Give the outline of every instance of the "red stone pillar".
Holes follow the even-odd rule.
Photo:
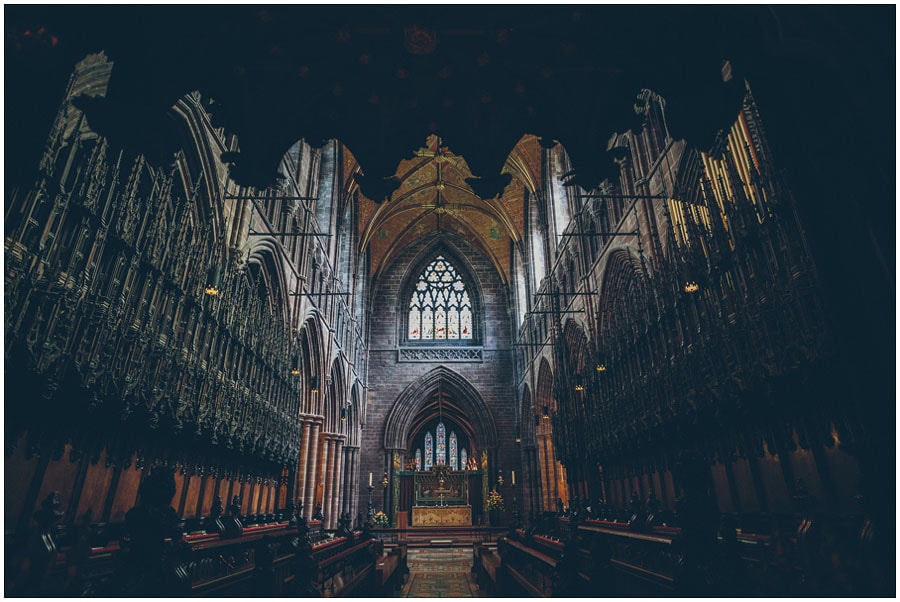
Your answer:
[[[296,493],[295,497],[306,504],[306,493],[308,486],[308,461],[310,449],[311,427],[311,420],[305,416],[301,416],[302,426],[301,445],[298,469]]]
[[[305,516],[310,519],[315,512],[316,492],[319,473],[318,469],[319,449],[319,434],[321,422],[316,421],[311,424],[309,455],[307,464],[308,468],[306,482]]]

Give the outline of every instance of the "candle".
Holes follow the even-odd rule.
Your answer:
[[[373,481],[373,474],[371,471],[369,474],[369,482],[368,484],[371,488]]]
[[[514,469],[511,473],[512,482],[512,486],[516,484],[515,472]]]

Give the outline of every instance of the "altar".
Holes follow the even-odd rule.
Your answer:
[[[442,464],[429,471],[398,471],[397,487],[393,511],[408,513],[410,527],[468,526],[483,523],[483,496],[482,491],[485,486],[483,472],[476,470],[452,470]]]
[[[414,506],[412,516],[412,526],[472,526],[472,510],[471,506]]]

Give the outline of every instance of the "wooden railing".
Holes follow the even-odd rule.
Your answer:
[[[627,525],[605,521],[588,520],[576,527],[583,546],[590,551],[586,558],[582,555],[582,564],[587,563],[594,567],[595,582],[604,581],[602,587],[605,591],[619,595],[642,595],[649,596],[670,595],[675,592],[676,576],[681,558],[677,543],[680,530],[655,530],[651,528],[648,532],[629,532]]]
[[[509,529],[505,527],[451,525],[451,526],[418,527],[410,528],[378,528],[372,530],[376,537],[390,543],[427,541],[435,538],[450,539],[456,541],[475,542],[491,542]]]
[[[512,532],[497,543],[501,560],[499,573],[493,585],[504,595],[540,597],[617,595],[665,595],[673,592],[676,557],[671,555],[673,536],[665,534],[637,533],[603,524],[571,525],[562,519],[557,532],[570,535],[566,540],[527,532],[521,529]]]
[[[748,596],[807,596],[869,594],[885,590],[890,576],[877,571],[879,548],[866,538],[865,522],[821,518],[769,517],[759,523],[766,531],[753,533],[748,519],[744,531],[735,527],[733,521],[723,520],[717,534],[715,516],[710,521],[698,520],[691,528],[590,518],[579,520],[562,517],[533,524],[529,530],[515,530],[499,541],[500,568],[495,578],[482,568],[478,577],[503,595],[552,596]]]

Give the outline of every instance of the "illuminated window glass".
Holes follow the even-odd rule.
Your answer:
[[[439,464],[441,465],[446,464],[446,430],[443,423],[439,422],[436,429],[436,455],[435,464]]]
[[[429,471],[433,464],[433,437],[430,431],[426,434],[425,441],[425,461],[424,470]]]
[[[459,470],[457,448],[458,444],[457,437],[455,432],[451,431],[449,438],[449,462],[451,470]]]
[[[468,459],[467,452],[465,448],[462,448],[460,452],[460,456],[461,468],[463,469],[467,469],[468,463]]]
[[[473,339],[473,316],[471,300],[460,275],[456,268],[441,255],[429,264],[419,278],[410,298],[408,320],[408,340],[456,341]]]
[[[415,454],[416,470],[418,471],[422,471],[422,456],[421,449],[417,448]]]

